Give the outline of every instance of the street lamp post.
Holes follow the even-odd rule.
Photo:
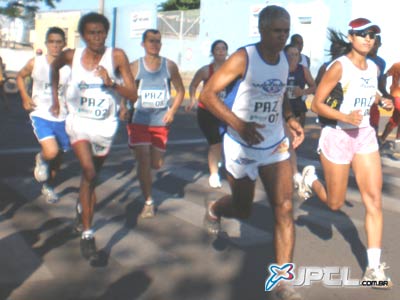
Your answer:
[[[100,14],[104,14],[104,0],[99,0],[99,12]]]

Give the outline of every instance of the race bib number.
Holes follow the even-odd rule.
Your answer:
[[[166,92],[163,90],[145,90],[141,92],[141,103],[143,108],[147,108],[156,109],[165,108],[168,104],[168,100],[166,96]]]
[[[110,100],[107,98],[100,99],[94,98],[81,97],[80,102],[80,104],[77,111],[79,116],[87,118],[102,120],[102,119],[106,119],[109,114],[110,110]]]
[[[253,122],[261,123],[265,124],[266,123],[274,124],[278,121],[280,113],[279,106],[281,102],[277,101],[265,101],[262,100],[258,101],[254,101],[253,105],[254,109],[251,113],[250,116],[249,120]]]

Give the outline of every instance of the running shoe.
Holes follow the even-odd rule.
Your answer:
[[[398,139],[396,139],[393,146],[394,152],[399,153],[400,153],[400,140]]]
[[[215,201],[211,202],[205,201],[205,206],[206,210],[203,222],[206,230],[210,235],[215,236],[219,235],[221,232],[221,221],[219,217],[215,217],[211,212],[211,205],[216,202]]]
[[[220,179],[220,178],[219,174],[215,173],[217,174],[211,174],[209,178],[209,183],[210,187],[215,188],[221,188],[222,186]]]
[[[80,241],[80,248],[82,257],[86,259],[87,260],[92,260],[97,259],[97,250],[94,236],[89,236],[91,237],[82,237]]]
[[[48,203],[51,204],[57,203],[59,201],[59,197],[58,196],[55,192],[53,188],[46,184],[45,183],[42,187],[41,192],[42,194],[45,198]]]
[[[362,281],[386,281],[388,284],[385,286],[372,286],[373,288],[382,289],[390,289],[393,285],[393,284],[390,278],[386,275],[384,270],[390,268],[385,264],[387,263],[381,263],[377,269],[371,268],[368,267],[362,279]]]
[[[298,195],[301,199],[306,200],[312,196],[313,192],[310,186],[307,185],[305,179],[310,176],[316,176],[315,167],[311,165],[307,165],[309,166],[304,167],[302,173],[302,179],[299,184],[299,187],[297,191]]]
[[[153,218],[155,216],[155,212],[154,205],[153,203],[149,204],[145,204],[140,215],[140,217],[144,219],[149,218]]]
[[[34,175],[35,179],[39,182],[43,182],[47,181],[49,176],[48,163],[42,159],[41,153],[37,153],[35,157],[35,162]]]
[[[82,209],[78,198],[75,209],[76,213],[76,214],[73,227],[73,231],[78,234],[82,233],[83,232],[82,215]]]
[[[273,297],[272,299],[277,300],[301,300],[303,299],[300,294],[296,292],[294,288],[287,284],[281,284],[281,285],[277,287],[272,291]]]

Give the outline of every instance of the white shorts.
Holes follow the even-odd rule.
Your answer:
[[[247,147],[240,144],[234,140],[227,134],[225,134],[223,140],[223,145],[226,170],[236,179],[240,179],[247,176],[252,180],[256,180],[258,176],[258,169],[259,167],[283,161],[290,157],[289,148],[289,139],[286,137],[283,139],[276,145],[271,146],[271,148],[263,149],[256,149]]]
[[[94,157],[95,156],[105,156],[109,153],[113,140],[113,139],[118,127],[118,120],[114,119],[110,120],[99,120],[84,118],[71,114],[66,117],[66,131],[70,139],[71,145],[81,141],[87,141],[91,144]]]

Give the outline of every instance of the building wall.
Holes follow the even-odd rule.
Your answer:
[[[378,53],[385,58],[389,64],[398,60],[397,50],[398,46],[397,39],[388,37],[396,35],[397,27],[393,25],[396,18],[395,1],[387,0],[380,0],[377,6],[375,0],[283,0],[279,1],[241,0],[201,0],[200,33],[197,39],[175,39],[163,37],[163,43],[161,54],[177,62],[182,71],[193,71],[201,66],[210,62],[210,45],[216,39],[223,39],[228,43],[230,54],[239,47],[259,40],[255,26],[258,11],[266,5],[275,4],[285,7],[291,15],[291,34],[298,33],[304,37],[304,53],[311,57],[311,71],[315,75],[320,65],[329,59],[327,51],[330,45],[326,37],[328,26],[346,33],[349,20],[362,16],[377,22],[381,26],[383,45]],[[130,61],[142,56],[144,52],[141,46],[141,37],[131,37],[132,14],[151,10],[151,18],[150,27],[156,27],[156,6],[160,1],[150,0],[146,1],[136,0],[127,1],[119,0],[105,0],[104,13],[115,26],[111,28],[107,44],[119,47],[125,50]],[[74,1],[62,1],[57,4],[57,10],[64,10],[97,11],[99,0],[85,0],[78,3]]]
[[[67,44],[66,48],[75,48],[79,41],[79,35],[77,31],[77,25],[82,12],[78,11],[55,11],[57,12],[37,13],[35,20],[35,29],[34,48],[35,50],[39,48],[45,49],[45,36],[48,29],[50,27],[56,26],[62,28],[66,33]]]

